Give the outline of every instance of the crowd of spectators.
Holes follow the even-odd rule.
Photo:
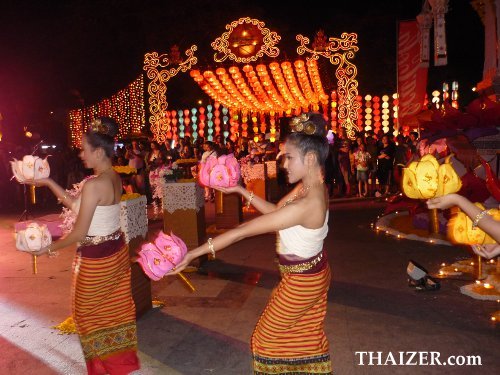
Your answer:
[[[325,168],[325,180],[331,197],[349,197],[356,196],[365,197],[390,195],[398,192],[402,168],[417,155],[418,134],[414,132],[407,136],[393,137],[382,132],[375,134],[371,132],[360,134],[353,141],[347,137],[345,131],[341,129],[330,144],[330,151]],[[269,160],[276,160],[280,150],[280,142],[271,142],[260,135],[257,141],[242,137],[235,142],[218,134],[212,142],[200,137],[193,139],[189,136],[179,139],[176,143],[159,144],[155,141],[147,138],[140,138],[118,143],[112,163],[117,166],[130,166],[136,168],[138,172],[128,181],[130,191],[148,195],[148,201],[151,201],[151,187],[149,183],[149,172],[161,166],[170,164],[179,159],[190,159],[202,161],[211,155],[216,156],[232,153],[239,160],[243,158],[256,163]],[[51,166],[51,175],[60,185],[69,189],[92,171],[85,170],[79,157],[79,150],[69,148],[63,149],[40,149],[37,155],[44,157],[49,154],[49,162]],[[24,155],[32,152],[19,146],[14,151],[7,154],[4,150],[0,150],[0,181],[2,192],[0,207],[19,206],[24,200],[24,192],[21,185],[9,180],[12,175],[8,161],[14,158],[20,159]],[[278,180],[279,189],[282,194],[289,190],[285,172],[279,167],[283,165],[284,157],[278,157]],[[51,203],[52,195],[39,191],[39,202]],[[205,194],[205,200],[213,200],[213,191],[207,190]],[[2,199],[6,197],[13,197],[13,199]]]

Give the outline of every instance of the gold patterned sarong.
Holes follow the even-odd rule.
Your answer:
[[[80,339],[89,374],[127,374],[140,368],[137,356],[137,337],[135,315],[135,308],[131,292],[131,274],[128,248],[122,237],[114,240],[109,240],[99,244],[79,247],[75,260],[72,299],[73,316]]]
[[[326,260],[326,254],[322,254],[321,264],[312,260],[314,269],[297,265],[283,264],[280,259],[281,270],[295,270],[306,268],[302,273],[282,273],[282,279],[273,293],[255,328],[251,342],[254,370],[254,374],[332,374],[332,369],[328,341],[324,331],[324,321],[327,303],[327,295],[331,278],[330,268]]]

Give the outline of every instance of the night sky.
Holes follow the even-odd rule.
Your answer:
[[[299,33],[312,39],[319,29],[323,29],[327,36],[339,37],[342,32],[357,32],[359,50],[354,61],[358,68],[359,93],[378,95],[396,92],[396,33],[398,20],[414,19],[421,9],[422,0],[378,1],[304,1],[300,7],[286,6],[284,1],[231,0],[213,1],[202,0],[162,1],[93,0],[41,1],[3,0],[0,10],[0,111],[4,118],[3,125],[4,137],[12,136],[26,124],[42,130],[63,124],[65,110],[76,107],[82,99],[88,106],[122,89],[142,72],[144,53],[155,51],[165,54],[173,44],[178,44],[183,54],[193,44],[197,45],[198,69],[215,66],[210,43],[223,33],[227,23],[246,16],[264,21],[267,27],[281,36],[279,60],[295,59],[298,43],[294,38]],[[447,17],[448,66],[429,68],[428,92],[440,88],[443,82],[460,81],[461,104],[465,105],[474,98],[471,88],[482,78],[484,51],[484,30],[479,17],[467,0],[451,0]],[[191,107],[197,99],[208,99],[188,75],[188,72],[177,76],[169,82],[167,96],[170,109]]]

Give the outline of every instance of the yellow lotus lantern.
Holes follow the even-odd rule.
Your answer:
[[[448,226],[448,237],[455,243],[471,245],[477,245],[496,244],[495,240],[479,228],[477,227],[474,228],[472,219],[467,216],[464,212],[460,211],[450,219]],[[500,210],[496,209],[491,209],[487,212],[495,220],[500,221]],[[483,205],[479,203],[474,204],[482,210],[486,209]]]
[[[403,169],[402,189],[406,196],[413,199],[428,199],[452,193],[459,191],[462,185],[461,180],[450,162],[451,155],[446,158],[444,163],[441,165],[433,155],[428,154],[423,156],[420,160],[410,163],[409,166]]]

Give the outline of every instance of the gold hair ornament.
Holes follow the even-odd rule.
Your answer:
[[[302,132],[308,135],[312,135],[315,134],[316,130],[316,126],[313,122],[309,120],[309,115],[305,113],[304,113],[299,116],[292,118],[290,122],[291,130],[293,132]]]
[[[110,130],[108,125],[102,123],[101,119],[96,119],[91,122],[90,127],[92,131],[93,132],[97,132],[104,135],[110,135]]]

